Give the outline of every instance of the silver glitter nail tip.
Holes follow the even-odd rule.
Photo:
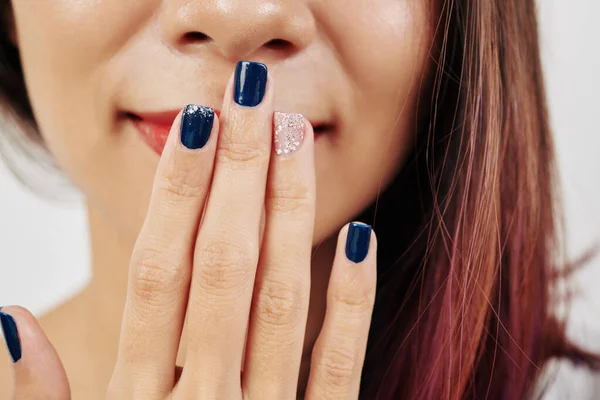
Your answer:
[[[282,156],[290,155],[298,150],[302,145],[304,138],[304,117],[300,114],[286,113],[276,112],[274,116],[275,131],[274,146],[276,154]]]

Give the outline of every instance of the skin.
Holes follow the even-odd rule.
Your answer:
[[[122,1],[21,0],[13,2],[8,16],[14,19],[13,39],[20,50],[31,103],[44,140],[60,166],[86,197],[93,254],[94,280],[80,295],[40,319],[40,324],[55,347],[69,376],[73,398],[92,398],[94,392],[102,399],[112,375],[112,388],[125,385],[122,372],[113,374],[115,363],[122,366],[124,332],[134,324],[126,318],[121,333],[121,319],[126,299],[134,298],[135,282],[128,282],[128,270],[135,271],[135,257],[146,228],[156,215],[151,206],[157,171],[177,146],[176,133],[171,135],[162,158],[143,142],[130,121],[122,117],[123,112],[150,112],[180,108],[191,102],[223,110],[219,123],[234,142],[244,140],[239,132],[255,131],[257,142],[271,136],[268,129],[259,127],[275,111],[302,113],[307,119],[307,139],[290,173],[309,187],[313,175],[315,187],[302,192],[312,204],[310,234],[303,239],[288,231],[296,246],[314,247],[302,273],[310,283],[310,308],[307,301],[306,331],[297,356],[302,358],[299,387],[301,392],[309,380],[310,356],[325,319],[328,288],[340,228],[368,206],[397,173],[411,145],[419,92],[429,70],[428,56],[433,38],[433,16],[424,1],[370,0],[367,8],[363,0],[229,0],[225,1],[139,0],[129,1],[124,13]],[[269,68],[269,89],[263,111],[236,114],[226,93],[237,60],[263,61]],[[189,363],[202,372],[202,365],[186,360],[188,344],[198,354],[215,344],[216,320],[211,331],[199,327],[198,316],[214,309],[216,302],[195,303],[192,334],[183,337],[177,364]],[[249,233],[260,219],[260,208],[228,203],[227,197],[219,204],[239,209],[239,218],[248,218]],[[268,161],[262,167],[246,171],[246,181],[235,175],[234,182],[251,181],[263,187],[263,197],[278,187],[252,178],[267,173]],[[335,128],[316,136],[313,146],[309,121],[325,122]],[[282,228],[275,229],[268,206],[265,229],[277,238],[286,235]],[[234,228],[216,233],[217,228],[205,237],[235,237]],[[210,139],[218,165],[221,133]],[[169,212],[175,215],[200,216],[174,206]],[[209,39],[183,37],[191,32],[203,32]],[[204,156],[205,172],[212,170],[211,156]],[[372,287],[375,278],[367,270],[366,286]],[[357,338],[367,338],[358,325],[353,332]],[[0,377],[10,377],[7,361]],[[150,330],[129,335],[148,337]],[[1,384],[0,394],[11,387]],[[166,225],[156,224],[154,234]],[[179,325],[177,317],[167,325]]]

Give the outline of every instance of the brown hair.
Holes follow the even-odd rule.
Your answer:
[[[379,219],[371,213],[381,245],[380,284],[361,388],[367,399],[523,399],[533,396],[542,367],[552,358],[564,358],[598,368],[600,359],[567,342],[563,325],[553,315],[558,299],[557,282],[566,275],[559,267],[560,256],[556,222],[557,201],[552,142],[545,99],[534,0],[446,0],[438,24],[442,37],[427,126],[419,130],[413,159],[378,203]],[[409,227],[402,235],[395,234],[398,226]]]
[[[553,154],[540,61],[534,0],[445,0],[438,25],[441,41],[428,118],[417,134],[412,157],[389,188],[361,218],[374,224],[380,244],[377,297],[361,385],[361,399],[523,399],[534,395],[536,379],[549,359],[563,357],[598,368],[600,360],[570,344],[564,336],[564,325],[552,316],[557,297],[556,284],[564,275],[558,267],[561,260],[555,220],[556,200]],[[23,79],[17,50],[6,39],[2,39],[0,61],[0,104],[5,112],[17,116],[23,126],[35,126]]]

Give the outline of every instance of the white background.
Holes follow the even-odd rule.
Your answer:
[[[600,45],[600,2],[593,0],[539,0],[543,55],[552,121],[555,134],[565,202],[569,248],[572,255],[580,254],[591,246],[600,243],[600,131],[597,119],[600,114]],[[0,305],[19,304],[27,307],[36,313],[42,313],[77,291],[90,278],[88,236],[83,206],[80,200],[60,203],[46,202],[33,196],[17,184],[0,164]],[[600,259],[596,259],[576,276],[578,295],[572,306],[569,330],[571,336],[587,346],[600,350]],[[561,366],[559,377],[551,379],[555,383],[547,397],[551,399],[585,399],[600,398],[600,379]]]

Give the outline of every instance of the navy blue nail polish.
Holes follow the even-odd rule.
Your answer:
[[[361,263],[367,256],[369,248],[372,228],[370,225],[352,222],[349,227],[346,243],[346,257],[351,261],[355,263]]]
[[[8,350],[13,361],[14,364],[21,359],[21,347],[16,324],[12,316],[2,312],[0,312],[0,319],[5,340]]]
[[[268,71],[266,65],[261,63],[244,61],[239,61],[236,67],[235,76],[234,99],[237,104],[248,107],[254,107],[260,104],[264,97],[266,89]]]
[[[205,146],[209,139],[212,131],[214,120],[214,111],[212,108],[191,104],[186,106],[183,112],[181,121],[180,132],[181,143],[189,149],[199,149]]]

